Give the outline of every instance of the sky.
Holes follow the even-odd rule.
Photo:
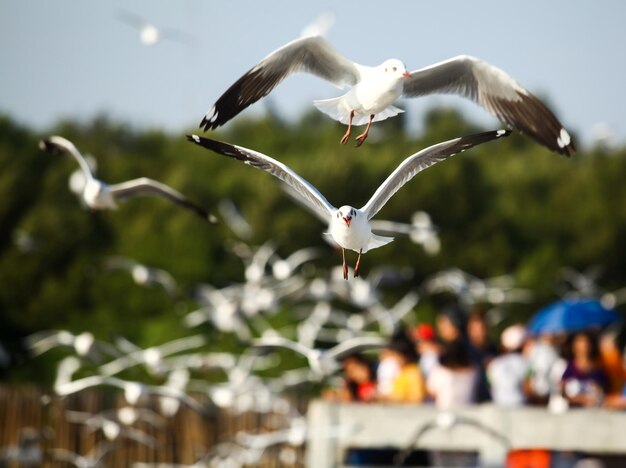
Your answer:
[[[324,12],[334,13],[334,24],[326,37],[342,54],[361,64],[376,65],[388,58],[400,58],[410,71],[462,54],[474,55],[503,69],[525,87],[545,99],[562,123],[585,145],[599,136],[609,136],[618,144],[626,144],[626,95],[621,91],[626,73],[626,57],[622,49],[626,43],[626,2],[615,0],[600,2],[573,0],[529,0],[524,2],[482,1],[376,1],[354,0],[265,1],[153,0],[138,1],[36,0],[3,0],[0,4],[0,112],[43,132],[62,118],[86,120],[103,113],[139,128],[159,128],[172,133],[195,127],[214,101],[242,74],[275,49],[299,36],[303,28]],[[325,81],[304,74],[287,78],[271,95],[271,103],[260,102],[239,116],[261,115],[269,104],[288,120],[312,108],[311,101],[339,96],[342,92]],[[454,106],[480,125],[499,127],[498,121],[472,102],[453,96],[436,96],[403,101],[399,106],[407,110],[406,126],[418,132],[425,111],[437,105]],[[138,15],[158,27],[178,29],[193,37],[191,42],[163,41],[149,47],[140,43],[139,32],[116,17],[123,11]]]

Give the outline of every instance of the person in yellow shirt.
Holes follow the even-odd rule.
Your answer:
[[[426,392],[424,379],[418,363],[418,355],[413,342],[403,331],[395,334],[390,343],[388,349],[392,357],[397,361],[400,368],[400,372],[394,380],[391,391],[386,400],[391,402],[400,403],[420,403],[426,398]]]

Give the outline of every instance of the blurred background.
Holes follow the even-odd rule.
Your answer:
[[[193,336],[203,337],[194,351],[245,354],[251,339],[272,331],[296,338],[298,326],[322,299],[309,291],[322,280],[329,286],[342,255],[322,240],[325,227],[290,199],[268,175],[193,147],[186,139],[215,100],[237,78],[274,49],[295,38],[317,18],[332,45],[355,62],[374,65],[391,56],[402,59],[410,71],[461,54],[473,54],[505,70],[549,105],[574,137],[580,151],[570,159],[558,156],[518,133],[505,140],[473,149],[420,175],[392,199],[377,217],[411,225],[419,211],[431,237],[398,236],[394,243],[364,256],[361,283],[350,278],[350,292],[322,297],[346,313],[363,314],[374,302],[389,310],[410,292],[420,296],[410,311],[388,322],[374,320],[361,330],[388,337],[398,324],[432,323],[443,305],[453,302],[467,312],[478,307],[486,314],[494,342],[506,326],[526,321],[548,303],[566,297],[595,297],[622,314],[620,289],[626,286],[626,194],[625,97],[621,90],[626,63],[617,52],[626,39],[622,23],[626,6],[616,0],[597,5],[581,1],[506,3],[491,1],[467,3],[443,1],[371,5],[356,1],[309,1],[295,8],[291,2],[116,1],[95,3],[67,0],[22,2],[11,0],[0,3],[0,374],[5,394],[17,399],[28,387],[36,399],[54,393],[60,362],[77,354],[82,362],[74,378],[98,375],[104,356],[92,361],[79,354],[72,339],[34,356],[30,336],[48,330],[63,330],[113,345],[121,355]],[[335,206],[364,204],[379,184],[405,157],[429,145],[458,136],[502,126],[479,107],[458,98],[437,96],[399,103],[408,112],[376,125],[363,148],[338,146],[345,128],[315,110],[310,101],[337,96],[339,91],[321,80],[298,74],[282,84],[268,97],[210,136],[258,150],[283,161],[318,187]],[[213,226],[161,200],[148,198],[123,202],[116,211],[90,212],[67,186],[77,164],[70,157],[40,152],[38,141],[53,134],[64,136],[97,161],[97,177],[112,183],[145,176],[167,183],[216,215],[220,223]],[[507,278],[498,296],[469,296],[468,287],[425,288],[439,273],[466,272],[472,279]],[[255,298],[231,325],[222,326],[210,317],[217,309],[205,292],[261,284],[256,290],[238,290],[227,300],[240,306],[246,293]],[[308,246],[320,251],[296,273],[276,277],[271,265]],[[170,376],[135,364],[117,375],[131,381],[162,385]],[[121,258],[167,272],[167,280],[141,281],[131,267],[111,267],[111,258]],[[265,378],[279,378],[305,361],[283,352],[279,361],[258,372]],[[292,403],[304,412],[308,398],[318,396],[323,383],[300,386]],[[224,382],[224,376],[199,367],[193,376],[210,385]],[[250,267],[263,247],[272,250],[256,279]],[[6,425],[2,441],[7,446],[15,442],[18,425]],[[524,290],[523,300],[507,300],[503,291]],[[360,304],[354,285],[370,288]],[[259,304],[265,287],[274,294],[268,304]],[[95,407],[116,406],[104,396]],[[203,307],[211,309],[205,316],[191,313]],[[261,283],[272,273],[272,283]]]

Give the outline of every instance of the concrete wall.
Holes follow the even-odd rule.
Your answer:
[[[326,427],[341,426],[348,435],[340,439],[325,437],[321,430],[312,430],[307,447],[307,467],[321,468],[340,466],[346,447],[386,447],[405,448],[417,440],[415,446],[420,449],[465,450],[478,451],[482,466],[503,466],[508,449],[541,448],[553,450],[573,450],[592,453],[626,453],[626,413],[597,409],[572,409],[560,414],[552,413],[542,408],[525,407],[516,409],[508,409],[489,404],[473,406],[447,412],[438,411],[433,406],[421,405],[350,404],[332,403],[318,400],[310,403],[308,414],[309,427],[313,429]]]

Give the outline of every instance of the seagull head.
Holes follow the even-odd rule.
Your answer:
[[[385,73],[395,78],[407,78],[411,76],[407,70],[405,64],[401,61],[397,59],[387,59],[381,66]]]
[[[357,212],[355,208],[350,206],[341,206],[337,212],[336,217],[343,220],[347,226],[349,228],[353,219],[357,216]]]

